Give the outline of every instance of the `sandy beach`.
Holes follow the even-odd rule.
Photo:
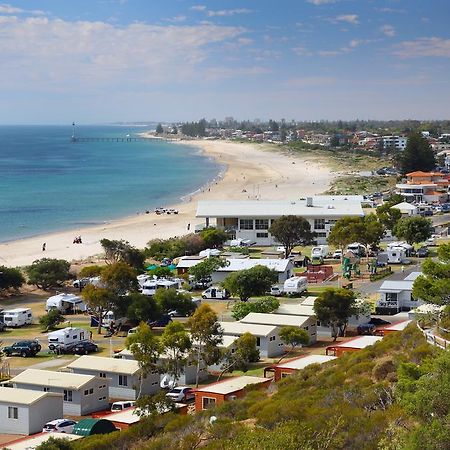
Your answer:
[[[144,211],[133,216],[108,222],[100,225],[69,230],[0,244],[0,265],[12,266],[23,266],[43,257],[64,259],[69,261],[78,260],[85,260],[101,253],[100,240],[104,238],[113,239],[125,239],[138,248],[143,248],[150,239],[165,238],[186,234],[189,223],[191,232],[202,220],[195,217],[198,200],[237,200],[252,199],[269,200],[298,199],[308,195],[319,194],[326,190],[336,173],[312,158],[275,151],[270,151],[270,145],[247,144],[212,140],[181,141],[202,149],[205,154],[213,158],[226,168],[222,177],[176,205],[160,205],[177,209],[179,215],[157,215],[152,211],[147,215]],[[80,234],[83,244],[73,244],[73,238]],[[46,243],[46,251],[42,251],[43,243]]]

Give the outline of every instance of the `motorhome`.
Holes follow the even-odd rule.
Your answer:
[[[229,292],[225,289],[221,289],[221,288],[213,286],[209,288],[202,292],[202,298],[205,299],[225,299],[229,298]]]
[[[87,310],[87,305],[83,302],[82,298],[73,294],[62,293],[54,296],[49,297],[46,302],[46,311],[51,311],[49,310],[55,309],[59,310],[63,314],[68,314],[78,312],[83,312]]]
[[[32,324],[33,317],[32,316],[32,312],[30,308],[14,308],[16,309],[6,310],[2,311],[3,321],[7,327],[19,327]]]
[[[388,260],[388,264],[402,264],[408,262],[408,256],[411,256],[414,249],[412,245],[408,244],[405,242],[393,242],[388,245],[386,251],[387,256]]]
[[[320,245],[318,246],[312,247],[311,253],[311,257],[314,258],[325,258],[329,253],[329,249],[328,245]]]
[[[366,255],[366,249],[364,245],[360,243],[356,242],[355,243],[349,244],[347,247],[347,251],[351,251],[355,256],[361,257]]]
[[[305,277],[299,277],[295,276],[288,279],[284,282],[283,289],[283,293],[287,295],[298,295],[306,291],[307,289],[307,278]]]
[[[81,342],[88,340],[89,335],[87,331],[81,328],[68,327],[48,333],[48,342],[49,350],[54,351],[62,352],[66,352],[70,351],[73,347]]]
[[[149,296],[153,296],[156,292],[157,289],[180,289],[184,281],[185,280],[180,279],[152,279],[145,282],[142,287],[142,294]]]

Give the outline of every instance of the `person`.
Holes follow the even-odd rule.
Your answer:
[[[401,269],[402,274],[405,270],[405,268],[402,264]]]
[[[45,251],[46,249],[46,243],[44,242],[42,246],[42,251]]]
[[[187,225],[187,229],[189,232],[190,228],[190,223],[188,223]]]

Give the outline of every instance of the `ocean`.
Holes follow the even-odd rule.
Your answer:
[[[45,233],[104,223],[109,220],[131,215],[178,202],[217,177],[221,169],[217,163],[201,154],[199,150],[192,147],[158,140],[151,140],[143,142],[71,142],[72,126],[24,126],[0,126],[0,242],[38,235]],[[76,128],[76,136],[81,137],[118,137],[135,136],[146,129],[141,127],[119,126],[81,126]]]

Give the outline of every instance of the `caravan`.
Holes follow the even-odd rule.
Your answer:
[[[364,245],[360,243],[356,242],[355,243],[349,244],[347,247],[347,251],[351,251],[356,257],[362,257],[366,255],[366,249]]]
[[[408,244],[405,242],[393,242],[388,245],[386,251],[389,264],[403,264],[408,262],[407,257],[411,256],[414,249],[412,245]]]
[[[57,309],[63,314],[72,314],[78,312],[85,312],[87,308],[86,304],[83,302],[82,298],[75,295],[71,294],[62,293],[48,298],[46,302],[46,308],[45,308],[47,312],[53,309]]]
[[[7,327],[19,327],[24,325],[28,325],[32,324],[32,312],[30,308],[15,308],[17,309],[6,310],[2,311],[3,321]]]
[[[153,296],[156,292],[157,289],[180,289],[184,281],[185,280],[179,279],[165,279],[161,278],[159,279],[152,279],[148,280],[143,284],[141,292],[145,295],[149,296]]]
[[[299,295],[307,290],[307,278],[305,277],[301,277],[295,276],[288,279],[284,282],[283,291],[284,294],[289,295]]]
[[[48,346],[50,351],[55,351],[59,353],[69,352],[78,344],[84,341],[88,340],[88,332],[81,328],[66,327],[66,328],[48,333]]]

